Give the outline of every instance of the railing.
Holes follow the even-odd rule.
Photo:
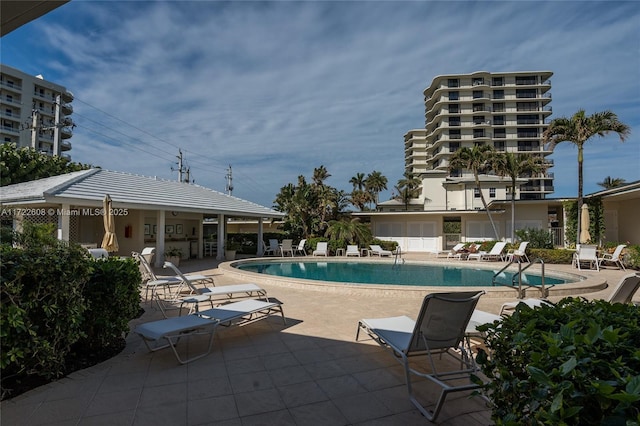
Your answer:
[[[392,267],[393,268],[399,267],[398,262],[400,258],[402,264],[406,263],[405,262],[405,259],[402,258],[402,252],[400,246],[397,246],[395,252],[395,256],[394,263]]]
[[[523,268],[520,259],[512,260],[498,272],[494,274],[492,281],[492,286],[501,285],[509,287],[517,291],[519,300],[525,298],[525,293],[528,288],[535,288],[541,291],[541,298],[545,298],[548,297],[548,290],[555,285],[548,286],[550,287],[545,286],[545,265],[543,260],[538,258]],[[541,286],[523,284],[522,277],[523,272],[530,267],[536,263],[541,263]],[[512,275],[511,283],[502,283],[497,281],[497,277],[510,267],[514,263],[518,263],[518,272]],[[516,286],[516,280],[517,282],[517,289]]]

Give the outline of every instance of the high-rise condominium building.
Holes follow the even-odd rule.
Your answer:
[[[16,143],[18,147],[32,147],[42,152],[52,155],[69,157],[67,152],[72,148],[69,139],[72,135],[73,122],[70,116],[73,110],[70,103],[73,99],[73,95],[64,87],[45,80],[40,76],[32,76],[2,64],[0,68],[0,115],[1,119],[0,136],[1,143]]]
[[[436,209],[478,209],[478,195],[471,170],[449,170],[449,160],[452,154],[462,147],[471,148],[475,145],[489,145],[497,151],[546,157],[552,153],[541,142],[542,134],[546,128],[551,114],[550,71],[479,73],[437,76],[424,92],[425,112],[425,128],[412,130],[405,134],[405,170],[422,178],[424,206],[426,210],[429,204]],[[553,192],[553,175],[547,172],[532,176],[520,176],[516,190],[516,199],[543,199],[548,194]],[[487,195],[486,199],[505,198],[510,188],[506,181],[489,173],[481,176],[482,189]]]

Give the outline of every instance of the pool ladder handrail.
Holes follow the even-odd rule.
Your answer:
[[[394,263],[392,268],[394,268],[398,266],[398,259],[400,259],[404,265],[406,259],[402,258],[402,252],[400,246],[397,246],[395,252],[395,256]]]
[[[492,286],[498,284],[508,286],[510,285],[508,284],[501,283],[497,281],[497,277],[514,263],[518,263],[518,272],[512,275],[511,282],[511,287],[515,289],[516,281],[517,278],[518,285],[517,290],[519,299],[525,298],[525,291],[529,288],[537,288],[541,293],[541,298],[547,298],[549,293],[549,289],[555,285],[547,286],[545,284],[545,264],[542,258],[535,259],[523,268],[521,259],[519,258],[516,260],[512,260],[498,272],[494,274],[492,281]],[[541,286],[533,285],[525,285],[523,289],[522,276],[523,272],[530,267],[536,263],[541,263]]]

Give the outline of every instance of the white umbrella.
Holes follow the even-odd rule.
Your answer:
[[[583,244],[588,243],[591,239],[589,232],[590,221],[589,216],[589,212],[587,204],[583,204],[581,209],[580,222],[580,243]]]
[[[109,252],[117,252],[119,248],[117,238],[115,232],[115,220],[112,214],[112,201],[109,195],[107,194],[104,199],[103,204],[104,211],[103,214],[103,220],[104,224],[105,232],[101,246],[103,248]]]

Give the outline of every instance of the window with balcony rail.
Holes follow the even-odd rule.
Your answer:
[[[516,98],[535,98],[539,95],[538,94],[536,89],[517,89],[516,92]]]
[[[518,141],[518,151],[538,151],[539,149],[539,143],[536,141]]]
[[[492,86],[502,86],[504,85],[504,81],[503,77],[493,77],[492,80]]]
[[[452,153],[460,149],[460,142],[449,142],[448,147],[449,145],[449,152]]]
[[[518,128],[517,131],[517,137],[520,138],[535,138],[539,137],[539,134],[537,129],[532,129]]]
[[[481,90],[474,90],[472,94],[473,98],[473,99],[477,99],[485,97],[484,96],[484,92]]]
[[[462,124],[461,123],[460,117],[449,117],[448,123],[450,124],[448,125],[454,127],[452,126],[458,127]]]
[[[483,138],[485,137],[485,133],[484,129],[474,129],[473,133],[473,137],[476,138]]]
[[[505,104],[503,103],[493,103],[493,111],[496,112],[505,112]]]
[[[473,78],[472,81],[472,85],[474,86],[483,85],[484,83],[484,78]]]
[[[484,124],[487,122],[486,118],[483,116],[473,116],[473,122],[475,125],[479,125]]]
[[[450,131],[449,129],[449,139],[461,139],[461,134],[460,130],[451,129]]]
[[[516,104],[517,110],[518,112],[529,111],[538,111],[538,103],[536,102],[517,102]]]
[[[484,111],[484,104],[482,103],[474,103],[472,107],[472,111],[475,112],[479,112]]]
[[[448,98],[450,101],[453,100],[459,100],[459,92],[457,91],[450,91],[448,94]]]
[[[460,109],[459,104],[450,104],[449,107],[449,113],[459,113],[460,111]]]
[[[518,115],[517,118],[517,124],[519,125],[536,124],[540,124],[540,120],[538,115],[532,114],[528,114],[524,115]]]
[[[505,142],[503,141],[494,141],[494,149],[497,151],[504,152],[505,150]],[[495,138],[495,135],[494,136]]]
[[[458,88],[459,86],[459,79],[448,79],[447,86],[447,87],[452,88]]]
[[[494,90],[493,93],[493,99],[505,99],[505,97],[504,90]]]
[[[494,138],[501,139],[505,139],[506,137],[506,130],[504,129],[494,129]]]
[[[496,125],[505,125],[506,121],[506,117],[503,115],[497,115],[493,116],[493,124]]]
[[[533,85],[537,84],[537,77],[535,76],[516,76],[515,80],[515,84],[518,85]]]

